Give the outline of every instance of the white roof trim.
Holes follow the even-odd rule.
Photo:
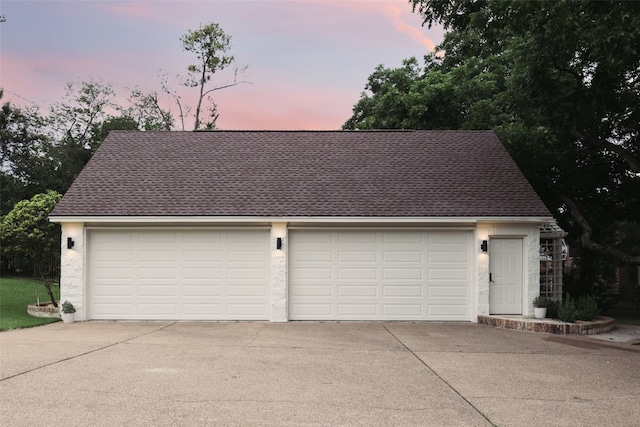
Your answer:
[[[149,223],[256,223],[274,222],[317,223],[426,223],[449,223],[453,224],[460,223],[546,223],[552,221],[553,217],[339,217],[305,216],[276,217],[260,216],[50,216],[49,221],[56,223],[124,223],[134,224]]]

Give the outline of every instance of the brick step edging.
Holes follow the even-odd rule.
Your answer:
[[[478,315],[478,323],[505,329],[521,330],[535,332],[543,332],[557,334],[569,334],[592,335],[611,331],[614,326],[615,319],[608,317],[599,317],[594,320],[589,322],[583,321],[578,321],[575,323],[568,323],[553,319],[543,319],[525,318],[519,319],[491,316]]]

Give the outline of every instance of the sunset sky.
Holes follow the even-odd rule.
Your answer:
[[[59,1],[1,0],[0,12],[7,20],[0,24],[0,84],[5,90],[5,99],[19,105],[35,104],[45,111],[53,103],[61,100],[66,82],[97,80],[111,83],[118,94],[119,102],[124,103],[131,88],[161,92],[159,73],[167,73],[171,87],[179,91],[186,103],[194,104],[195,90],[180,86],[176,76],[185,74],[192,57],[181,49],[180,36],[190,29],[195,30],[202,24],[217,22],[232,39],[232,52],[239,65],[249,66],[244,78],[248,83],[214,93],[220,115],[217,125],[222,129],[339,129],[348,118],[366,83],[367,78],[380,63],[388,67],[399,67],[403,59],[413,56],[420,58],[442,40],[442,30],[422,28],[420,16],[413,14],[408,0],[308,0],[286,1],[273,0],[139,1]],[[214,78],[217,85],[231,80],[231,74],[223,72]],[[161,97],[165,108],[176,109],[168,97]]]

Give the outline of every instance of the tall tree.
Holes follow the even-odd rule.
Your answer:
[[[194,130],[199,130],[203,124],[205,128],[215,128],[215,123],[218,117],[216,104],[210,96],[212,92],[234,86],[243,83],[238,78],[243,69],[235,68],[233,80],[224,84],[212,86],[208,85],[215,73],[226,68],[235,61],[234,56],[228,54],[231,47],[231,37],[225,33],[216,22],[201,26],[195,31],[189,30],[180,39],[184,50],[195,55],[195,62],[187,67],[188,76],[184,84],[189,87],[197,88],[199,93],[195,111],[195,117]],[[201,117],[203,104],[206,98],[210,103],[210,112],[209,121],[204,123]],[[181,109],[179,98],[174,97]]]
[[[423,71],[417,69],[416,62],[397,70],[377,69],[370,78],[366,90],[354,108],[354,114],[345,124],[345,128],[357,129],[392,126],[422,128],[475,128],[494,129],[545,202],[575,239],[574,244],[582,257],[613,259],[623,263],[640,264],[640,254],[626,236],[637,235],[640,228],[640,141],[640,49],[636,46],[640,36],[640,2],[544,0],[532,2],[497,0],[411,0],[415,10],[423,15],[426,25],[441,24],[447,29],[439,57],[427,57]]]
[[[53,191],[35,195],[31,199],[18,202],[10,212],[0,221],[0,237],[2,244],[2,254],[13,259],[21,259],[34,264],[42,280],[53,305],[58,306],[51,288],[54,272],[59,264],[60,244],[60,226],[49,221],[48,216],[62,196],[58,193]]]
[[[33,147],[41,147],[48,139],[47,135],[43,132],[44,120],[37,110],[30,108],[22,109],[8,102],[3,102],[0,111],[0,216],[9,212],[15,203],[34,194],[28,184],[30,160],[36,151]],[[3,91],[0,87],[0,101],[3,96]]]

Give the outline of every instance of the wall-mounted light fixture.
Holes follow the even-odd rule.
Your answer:
[[[486,253],[488,250],[488,242],[487,240],[483,240],[480,247],[482,251],[482,252]]]
[[[71,237],[68,237],[67,240],[67,249],[72,249],[75,243]]]
[[[282,248],[282,238],[278,237],[276,240],[276,248],[277,250],[281,250]]]

